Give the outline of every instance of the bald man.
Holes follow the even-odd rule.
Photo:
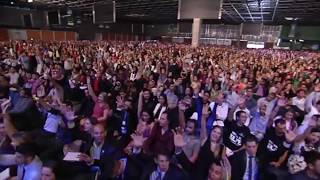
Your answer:
[[[98,124],[94,126],[93,130],[92,139],[90,142],[86,142],[82,143],[80,150],[84,154],[81,154],[79,158],[90,166],[97,166],[102,170],[104,169],[106,162],[107,164],[110,159],[116,158],[119,152],[118,148],[114,146],[109,142],[106,139],[106,130],[104,126],[100,124]]]

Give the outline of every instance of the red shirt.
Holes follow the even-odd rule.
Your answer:
[[[93,107],[93,112],[92,116],[96,118],[97,119],[103,117],[104,110],[108,108],[107,107],[105,104],[96,102],[94,108]]]

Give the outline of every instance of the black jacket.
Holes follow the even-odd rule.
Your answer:
[[[103,170],[105,166],[110,160],[115,159],[120,155],[120,152],[117,147],[116,147],[110,143],[107,143],[107,140],[105,140],[104,144],[103,144],[101,149],[100,158],[99,160],[95,159],[94,162],[93,166],[99,166],[101,170]],[[80,151],[85,153],[89,155],[90,155],[90,150],[93,145],[93,141],[89,143],[83,143],[80,148]]]
[[[242,150],[229,157],[230,164],[232,168],[231,169],[231,180],[243,180],[243,177],[245,173],[247,165],[247,154],[245,150]],[[259,179],[259,161],[257,157],[255,157],[256,163],[258,167],[258,170],[257,179]]]
[[[153,157],[148,155],[141,152],[137,154],[133,154],[129,157],[136,163],[134,164],[138,166],[143,170],[142,172],[142,176],[141,174],[140,180],[149,180],[152,173],[157,170],[157,165],[154,161]],[[169,168],[162,180],[189,180],[188,176],[179,168],[175,165],[174,164],[170,164]]]
[[[170,166],[168,170],[165,174],[165,175],[162,180],[188,180],[188,179],[178,167],[172,164],[170,164]],[[142,175],[140,180],[149,180],[150,177],[153,172],[157,170],[157,165],[154,163],[145,167],[145,170]]]

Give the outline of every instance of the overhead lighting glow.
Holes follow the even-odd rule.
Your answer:
[[[291,21],[294,19],[291,17],[285,17],[286,20]]]
[[[281,41],[280,37],[277,42],[277,46],[279,46],[281,42]]]
[[[131,17],[144,17],[147,15],[145,14],[138,14],[135,13],[131,14],[127,14],[124,16]]]
[[[28,3],[32,3],[34,1],[32,0],[28,0]]]
[[[67,10],[67,14],[70,15],[72,15],[72,10],[68,9],[70,10]]]
[[[9,3],[13,5],[15,3],[12,1]]]

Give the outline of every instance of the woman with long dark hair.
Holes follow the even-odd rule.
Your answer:
[[[225,155],[225,147],[222,143],[223,133],[223,127],[219,126],[214,126],[208,136],[207,130],[206,123],[209,113],[207,111],[209,110],[203,110],[201,126],[201,146],[200,150],[196,164],[197,170],[197,178],[200,179],[206,179],[204,178],[208,176],[208,170],[213,162],[220,162],[223,156],[224,158]],[[205,106],[204,109],[206,109]]]

